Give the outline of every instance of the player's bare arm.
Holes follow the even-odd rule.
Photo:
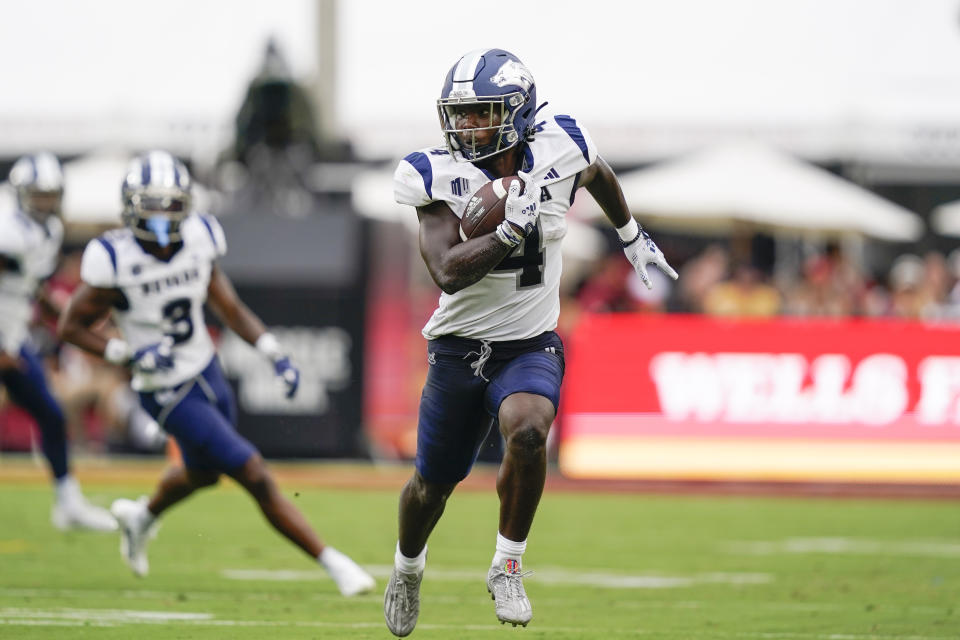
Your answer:
[[[227,275],[213,263],[207,295],[207,304],[223,323],[248,343],[254,346],[272,361],[276,375],[282,380],[287,390],[286,394],[288,398],[293,397],[297,390],[300,378],[299,371],[285,354],[275,336],[267,330],[262,321],[240,299]]]
[[[248,343],[253,344],[267,331],[262,322],[240,299],[227,275],[214,263],[208,290],[207,303],[216,316],[228,327]]]
[[[629,211],[620,185],[612,169],[599,155],[595,162],[581,173],[581,183],[593,197],[617,230],[626,256],[633,266],[638,276],[649,290],[653,287],[646,268],[648,264],[653,264],[669,277],[676,280],[678,276],[677,272],[668,264],[663,254],[646,231],[634,220]]]
[[[20,364],[19,358],[12,355],[1,349],[0,350],[0,371],[15,369],[19,368]]]
[[[507,256],[513,248],[504,244],[492,233],[461,242],[459,234],[459,220],[444,201],[436,201],[417,209],[420,226],[420,246],[421,254],[433,280],[445,293],[452,294],[479,281]]]
[[[618,228],[628,224],[630,215],[619,181],[609,164],[601,157],[597,157],[596,161],[581,173],[580,186],[585,187],[614,226]]]
[[[62,312],[59,304],[51,298],[49,294],[45,290],[41,290],[37,295],[36,300],[41,313],[52,322],[57,322]]]
[[[58,339],[72,344],[94,355],[104,357],[108,339],[94,328],[107,317],[112,309],[122,303],[122,294],[119,289],[93,287],[82,282],[71,298],[66,308],[61,314],[57,329]]]

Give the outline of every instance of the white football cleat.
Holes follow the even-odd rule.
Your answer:
[[[147,499],[145,495],[137,500],[119,499],[113,502],[110,510],[118,523],[121,535],[120,552],[124,561],[138,577],[146,576],[149,570],[149,565],[146,553],[146,547],[149,540],[155,535],[156,527],[147,509]]]
[[[104,508],[90,504],[85,500],[63,503],[59,502],[54,505],[51,514],[51,521],[54,527],[64,531],[78,529],[105,532],[117,531],[118,525],[113,516]]]
[[[487,578],[487,589],[495,603],[495,611],[498,619],[502,624],[510,622],[515,628],[518,624],[525,627],[532,618],[532,606],[525,592],[522,578],[531,573],[509,572],[499,567],[490,567]]]
[[[417,623],[419,612],[419,592],[423,574],[422,570],[415,573],[406,573],[393,568],[384,596],[384,614],[387,627],[395,636],[404,637],[412,632]]]
[[[336,584],[342,595],[348,597],[366,593],[374,589],[376,585],[375,579],[349,557],[330,546],[326,546],[320,556],[320,561]]]
[[[77,482],[72,477],[68,476],[58,482],[57,489],[57,496],[51,512],[51,521],[54,527],[63,531],[75,529],[82,529],[108,532],[117,530],[118,526],[116,521],[106,509],[89,503],[83,495]]]

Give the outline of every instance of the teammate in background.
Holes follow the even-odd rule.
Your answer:
[[[42,449],[54,476],[56,496],[51,516],[54,526],[60,529],[80,528],[105,531],[116,530],[117,524],[109,512],[86,501],[75,478],[70,473],[65,419],[62,410],[50,392],[40,360],[29,343],[28,334],[35,299],[49,314],[58,314],[58,306],[41,291],[40,284],[56,271],[63,237],[63,227],[60,217],[64,183],[60,162],[49,152],[21,157],[13,166],[8,179],[16,194],[17,208],[0,210],[0,381],[14,403],[22,407],[34,418],[41,432]]]
[[[197,490],[215,484],[222,473],[230,476],[250,493],[271,525],[326,568],[343,594],[350,596],[373,589],[375,580],[343,553],[323,544],[300,512],[282,495],[258,451],[235,430],[235,400],[220,368],[203,316],[205,302],[228,327],[270,359],[290,398],[296,393],[300,374],[259,319],[240,300],[227,277],[215,263],[227,250],[223,231],[215,217],[191,212],[191,181],[186,167],[166,151],[153,151],[132,161],[122,185],[124,228],[105,233],[88,244],[82,260],[80,284],[61,319],[58,332],[63,339],[114,364],[130,366],[133,372],[132,387],[140,393],[141,404],[179,444],[184,463],[168,469],[150,499],[116,500],[111,509],[120,524],[122,557],[137,576],[148,573],[146,546],[157,518],[166,510]],[[94,327],[111,312],[124,338],[105,339]]]
[[[398,543],[393,571],[385,592],[384,612],[388,629],[399,637],[411,634],[419,614],[419,592],[427,551],[427,540],[456,484],[467,476],[490,426],[497,423],[507,445],[496,485],[501,504],[495,550],[486,581],[500,623],[528,624],[533,613],[522,582],[522,558],[546,477],[546,436],[556,413],[564,367],[563,346],[554,330],[559,316],[560,243],[566,231],[565,216],[579,187],[586,187],[617,229],[626,255],[647,287],[651,287],[646,266],[652,263],[673,278],[677,276],[647,233],[631,217],[615,175],[598,153],[587,131],[571,116],[550,114],[538,108],[533,76],[516,56],[497,48],[468,52],[449,70],[437,105],[446,147],[424,149],[404,157],[395,173],[395,200],[416,207],[420,225],[420,250],[430,274],[442,291],[437,309],[424,328],[430,366],[420,405],[416,470],[400,494]],[[496,231],[461,243],[459,219],[473,193],[488,180],[514,175],[523,179],[524,191],[515,183],[509,188],[505,219]]]

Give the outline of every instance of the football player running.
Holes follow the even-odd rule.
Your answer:
[[[495,550],[486,581],[500,623],[527,625],[533,612],[524,589],[522,556],[545,482],[547,433],[556,414],[564,365],[563,345],[557,334],[562,239],[566,231],[565,216],[579,187],[586,187],[618,231],[626,255],[647,287],[651,286],[646,265],[653,264],[675,279],[677,275],[649,236],[630,215],[615,174],[598,153],[588,133],[574,117],[542,111],[532,74],[515,55],[500,49],[482,49],[465,54],[448,72],[437,107],[446,146],[413,152],[400,162],[394,178],[395,200],[417,209],[421,254],[432,277],[442,291],[438,307],[423,329],[430,366],[419,409],[416,469],[399,498],[399,535],[394,568],[385,592],[384,613],[388,629],[401,638],[413,632],[419,613],[419,593],[427,552],[427,541],[454,487],[468,475],[491,424],[497,424],[507,444],[497,480],[500,508]],[[521,177],[509,188],[504,221],[495,232],[461,242],[459,220],[473,192],[489,180],[514,175]]]
[[[57,305],[44,294],[39,285],[57,269],[64,229],[60,217],[64,186],[63,173],[58,160],[50,153],[44,152],[20,157],[11,168],[8,181],[16,193],[16,207],[0,210],[0,381],[13,403],[23,408],[33,417],[41,433],[42,450],[49,464],[55,483],[55,500],[51,515],[52,523],[59,529],[79,528],[103,531],[115,531],[118,525],[108,511],[87,502],[70,470],[65,419],[61,409],[49,390],[42,365],[28,338],[35,300],[50,314],[58,314]]]
[[[165,151],[152,151],[133,160],[122,185],[124,228],[108,232],[88,243],[81,263],[81,285],[72,297],[58,328],[61,338],[118,365],[132,368],[132,387],[139,392],[142,405],[178,443],[183,462],[167,470],[150,499],[116,500],[110,509],[120,524],[122,557],[137,576],[148,573],[146,545],[161,514],[199,489],[215,484],[223,473],[230,476],[253,496],[270,525],[323,565],[346,597],[368,591],[375,586],[374,579],[348,557],[322,542],[300,512],[283,496],[257,449],[236,431],[234,397],[221,370],[204,319],[204,303],[232,330],[259,350],[271,362],[289,397],[296,393],[300,374],[256,315],[238,297],[232,285],[215,261],[227,251],[224,231],[213,216],[191,212],[191,180],[185,165]],[[124,337],[107,339],[94,328],[110,312]]]

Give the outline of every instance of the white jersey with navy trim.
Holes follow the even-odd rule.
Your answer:
[[[524,148],[524,168],[536,181],[548,181],[541,191],[540,215],[537,229],[505,259],[478,282],[453,294],[442,293],[436,310],[423,329],[423,335],[428,339],[449,335],[494,341],[530,338],[555,328],[559,315],[559,287],[562,264],[560,246],[567,229],[565,217],[574,199],[580,173],[597,159],[597,150],[588,133],[574,118],[564,115],[540,115],[535,138]],[[399,163],[394,176],[395,200],[417,208],[442,199],[459,218],[473,193],[493,177],[471,163],[455,161],[445,148],[429,148],[409,154]]]
[[[114,320],[133,350],[161,341],[164,336],[172,336],[174,368],[150,375],[135,372],[132,382],[133,389],[147,391],[173,387],[198,375],[210,362],[214,355],[214,347],[205,323],[203,307],[206,301],[214,261],[226,253],[226,240],[221,226],[213,216],[193,213],[181,223],[182,247],[166,262],[142,250],[129,228],[110,231],[91,241],[85,249],[81,267],[81,280],[91,286],[101,288],[118,288],[123,294],[123,303],[113,311]]]
[[[0,211],[0,260],[3,264],[0,274],[0,349],[10,354],[17,354],[27,338],[32,317],[34,299],[40,284],[56,270],[63,238],[63,225],[58,216],[50,216],[43,225],[19,209],[13,208]]]

